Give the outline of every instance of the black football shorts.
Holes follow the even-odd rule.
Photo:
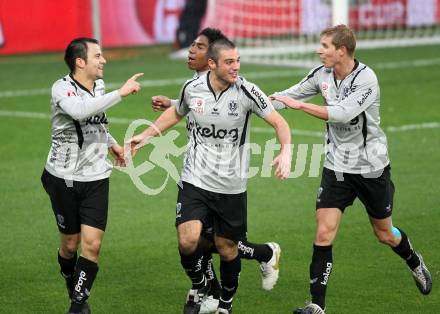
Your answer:
[[[213,232],[217,235],[228,239],[237,241],[246,237],[247,227],[247,192],[236,194],[225,194],[208,191],[197,187],[187,182],[182,182],[182,188],[179,186],[176,209],[176,226],[191,220],[200,220],[203,224],[205,229],[211,225],[213,220]]]
[[[82,224],[97,228],[105,231],[107,222],[109,190],[109,178],[95,181],[85,182],[73,181],[72,186],[68,186],[65,180],[54,176],[44,169],[41,179],[43,186],[50,198],[59,231],[64,234],[75,234],[80,232]]]
[[[359,174],[353,174],[345,173],[341,174],[327,168],[323,168],[321,184],[318,190],[316,202],[316,209],[323,208],[339,208],[343,213],[345,208],[352,205],[356,197],[363,203],[370,217],[378,219],[383,219],[391,216],[393,207],[393,200],[395,188],[391,178],[390,167],[388,164],[381,172],[381,176],[371,176]]]

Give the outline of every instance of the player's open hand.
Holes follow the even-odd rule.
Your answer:
[[[287,96],[276,95],[272,95],[269,97],[271,100],[275,100],[281,102],[287,106],[293,109],[301,109],[302,102],[299,101],[291,98]]]
[[[147,137],[142,134],[139,134],[134,136],[127,141],[125,143],[124,148],[125,152],[130,152],[130,155],[132,159],[137,153],[139,149],[147,144],[150,137]],[[128,158],[127,154],[125,155],[126,159]]]
[[[155,111],[164,111],[171,106],[171,102],[169,98],[165,96],[159,95],[152,97],[152,103],[151,101],[152,107],[152,109]]]
[[[285,149],[281,151],[281,152],[272,162],[272,166],[276,167],[275,170],[275,176],[280,179],[283,180],[288,178],[290,174],[291,166],[291,154],[290,147],[289,149]]]
[[[123,97],[127,96],[131,94],[136,94],[141,88],[140,83],[136,81],[138,78],[144,75],[144,73],[138,73],[134,75],[129,79],[127,81],[119,90],[119,94]]]

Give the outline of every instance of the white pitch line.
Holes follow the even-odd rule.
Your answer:
[[[372,68],[376,70],[391,69],[398,69],[412,67],[420,67],[440,64],[440,58],[436,58],[434,59],[424,59],[404,61],[381,63],[371,65]],[[258,79],[271,78],[295,76],[307,74],[307,70],[299,70],[289,69],[291,70],[254,72],[245,73],[243,76],[250,79]],[[0,98],[17,97],[22,97],[38,95],[50,95],[50,88],[37,88],[35,89],[12,90],[0,91]],[[188,80],[188,76],[183,78],[167,79],[144,80],[140,81],[141,86],[146,87],[158,87],[178,85],[179,86]],[[106,84],[107,88],[112,89],[120,87],[125,82],[113,82]]]
[[[414,124],[410,124],[399,126],[392,126],[386,127],[386,131],[392,133],[408,132],[409,131],[421,129],[431,129],[440,128],[440,122],[424,122],[426,123]],[[0,116],[7,117],[28,118],[43,119],[50,120],[51,115],[44,113],[37,112],[15,111],[0,110]],[[292,129],[292,134],[313,137],[323,137],[324,132],[306,130],[298,129]],[[114,124],[118,124],[127,125],[136,119],[109,117],[110,122]],[[252,127],[251,130],[255,133],[273,133],[273,128],[256,127]],[[184,123],[180,123],[176,126],[182,128],[186,127]]]
[[[50,120],[51,115],[44,113],[34,112],[16,111],[12,111],[0,110],[0,116],[8,117],[25,118],[32,118]],[[314,137],[323,137],[323,132],[312,131],[297,129],[292,129],[292,135],[300,135]],[[113,124],[117,124],[128,125],[136,119],[109,117],[110,122]],[[269,134],[274,132],[273,129],[269,128],[256,127],[252,127],[251,130],[255,133],[262,133]],[[184,128],[187,126],[183,123],[179,123],[176,127]]]

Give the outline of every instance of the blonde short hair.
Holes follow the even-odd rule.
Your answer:
[[[347,53],[351,56],[353,56],[355,51],[356,45],[356,37],[353,31],[347,26],[343,24],[342,24],[324,29],[320,34],[321,37],[326,36],[332,37],[332,44],[338,49],[343,46],[347,48]]]

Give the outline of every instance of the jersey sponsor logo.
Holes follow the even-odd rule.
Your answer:
[[[228,105],[228,107],[230,111],[228,114],[230,116],[238,116],[238,113],[236,111],[238,107],[238,103],[234,100],[232,100]]]
[[[197,113],[202,114],[204,113],[205,105],[205,100],[201,98],[196,98],[193,103],[194,104],[190,105],[190,109]]]
[[[260,102],[261,104],[261,108],[264,109],[268,106],[267,105],[263,96],[262,97],[262,93],[254,88],[254,86],[252,86],[251,93],[255,95]]]
[[[216,128],[215,124],[211,124],[210,127],[203,127],[196,122],[192,121],[187,124],[187,130],[189,131],[193,130],[197,135],[208,138],[220,139],[224,139],[228,134],[231,137],[233,142],[236,142],[238,139],[238,128],[228,129],[216,129]]]
[[[362,94],[361,98],[357,100],[357,103],[361,106],[372,93],[372,89],[370,88],[363,94]]]
[[[76,92],[74,91],[69,91],[71,90],[67,91],[67,95],[68,97],[73,96],[77,96]]]
[[[102,115],[97,115],[90,117],[86,119],[86,125],[93,124],[108,124],[108,120],[105,114],[105,113],[100,114]]]

